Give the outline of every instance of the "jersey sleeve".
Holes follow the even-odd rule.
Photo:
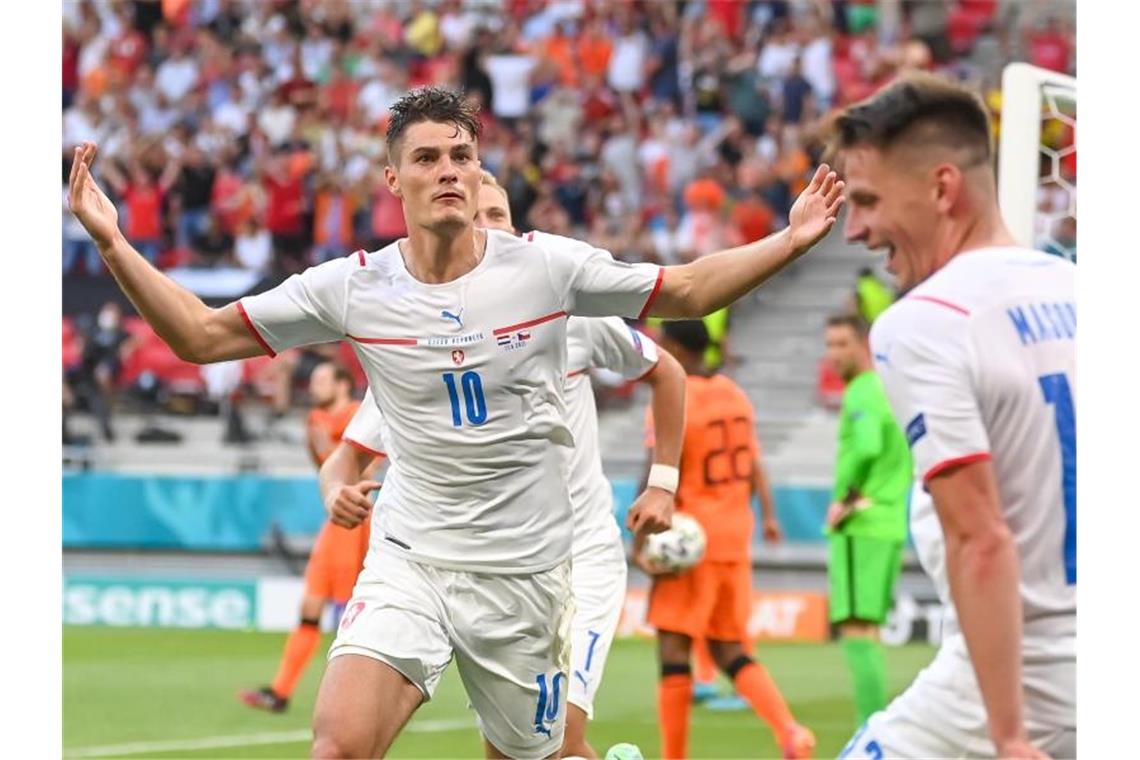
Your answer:
[[[990,446],[974,389],[972,366],[973,359],[965,316],[934,306],[901,303],[877,320],[872,330],[871,339],[875,365],[882,379],[890,405],[910,444],[916,473],[924,482],[949,467],[990,458]]]
[[[385,457],[387,448],[384,440],[385,428],[384,419],[376,403],[370,388],[366,393],[359,408],[349,423],[344,433],[343,440],[353,447],[376,456]]]
[[[266,292],[240,299],[237,308],[254,336],[270,356],[288,348],[343,339],[345,335],[345,323],[347,280],[353,261],[341,258],[310,268],[299,274],[293,275],[280,285]]]
[[[650,372],[658,363],[658,349],[656,344],[647,336],[617,317],[602,318],[586,320],[588,326],[592,367],[607,369],[618,373],[628,380],[638,380]]]
[[[529,238],[546,250],[555,287],[561,295],[565,311],[572,315],[600,317],[611,316],[642,318],[648,311],[661,286],[665,269],[653,264],[631,264],[616,260],[609,252],[569,238],[535,232]]]

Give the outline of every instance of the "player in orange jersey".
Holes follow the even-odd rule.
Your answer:
[[[662,756],[670,760],[686,757],[693,682],[690,662],[693,639],[706,638],[712,657],[753,711],[771,727],[786,759],[810,757],[816,741],[810,731],[798,724],[766,669],[750,657],[743,644],[751,605],[751,543],[753,531],[752,495],[762,487],[753,408],[743,390],[724,375],[705,375],[702,357],[710,342],[707,330],[701,321],[664,322],[660,345],[675,356],[687,372],[686,419],[676,509],[697,519],[707,535],[707,548],[703,560],[684,573],[665,573],[642,555],[643,541],[635,545],[634,562],[653,577],[647,621],[656,628],[661,676],[659,688],[659,714]],[[774,521],[771,503],[762,504],[766,524]],[[652,433],[646,443],[652,447]]]
[[[368,547],[370,525],[366,522],[351,530],[325,521],[313,547],[306,569],[304,595],[302,599],[299,625],[289,635],[278,671],[271,685],[259,689],[242,691],[238,696],[247,706],[279,713],[285,710],[295,687],[320,642],[320,618],[329,600],[342,605],[349,600]],[[307,438],[310,455],[318,468],[337,446],[359,405],[353,398],[354,386],[352,376],[346,369],[327,361],[317,366],[311,373],[309,391],[314,407],[307,418]]]

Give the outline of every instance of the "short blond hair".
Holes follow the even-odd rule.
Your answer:
[[[481,170],[481,172],[483,185],[490,186],[497,189],[502,192],[504,196],[509,200],[509,196],[505,188],[498,182],[496,177],[492,173],[485,169]]]

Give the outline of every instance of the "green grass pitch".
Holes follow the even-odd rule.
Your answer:
[[[253,711],[236,701],[238,689],[266,684],[273,676],[284,641],[284,635],[246,632],[92,628],[65,628],[63,639],[64,757],[237,758],[308,757],[307,732],[324,657],[315,657],[287,713],[276,715]],[[837,645],[762,645],[756,653],[777,681],[798,718],[814,730],[819,741],[817,757],[835,757],[855,729],[848,674]],[[618,640],[611,651],[588,737],[599,752],[620,741],[638,744],[648,758],[657,754],[655,657],[651,641]],[[481,758],[481,743],[454,668],[449,668],[432,701],[420,709],[389,755],[400,758]],[[689,750],[692,758],[748,758],[779,757],[767,728],[749,712],[717,712],[694,706]],[[928,645],[886,649],[891,694],[905,687],[934,654]]]

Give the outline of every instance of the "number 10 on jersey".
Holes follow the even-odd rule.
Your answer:
[[[463,424],[463,414],[465,410],[467,423],[475,427],[482,424],[487,420],[487,411],[482,382],[479,374],[473,370],[462,373],[457,382],[454,371],[443,373],[442,379],[446,387],[450,403],[453,426],[460,428]],[[463,399],[461,409],[460,394]]]

